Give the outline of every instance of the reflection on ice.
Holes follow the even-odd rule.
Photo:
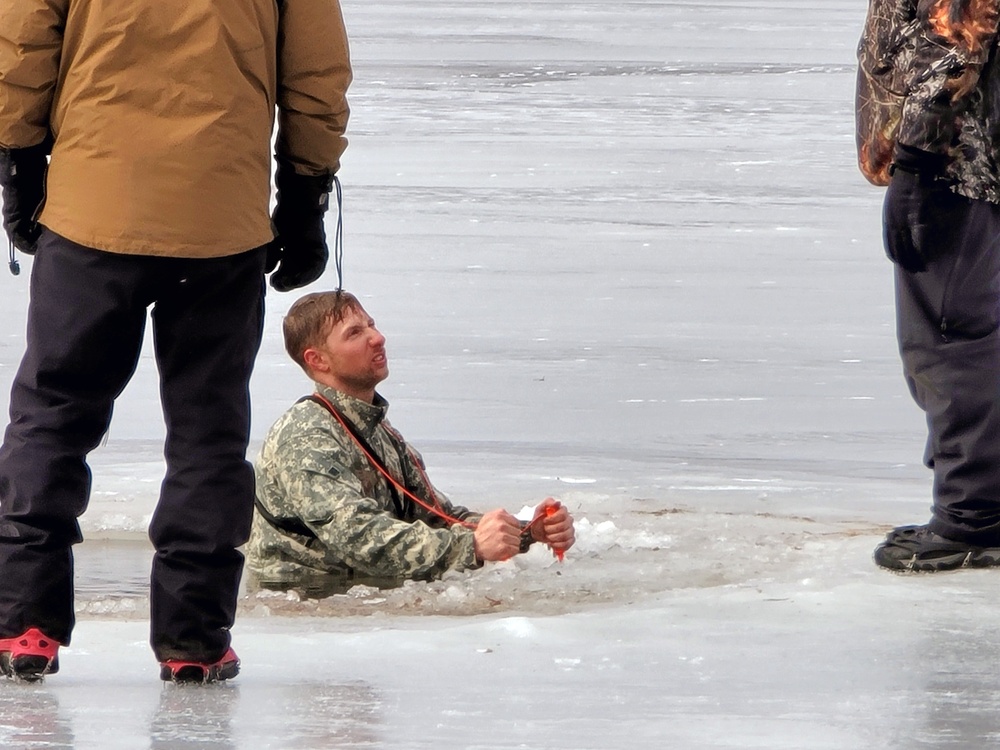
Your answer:
[[[4,689],[0,684],[0,747],[16,750],[72,750],[75,746],[71,722],[60,711],[58,697],[41,685],[20,684],[14,689]]]
[[[169,685],[164,687],[149,729],[151,750],[235,750],[249,746],[283,748],[290,750],[324,750],[375,747],[377,742],[382,701],[372,687],[363,682],[334,683],[320,681],[311,676],[303,675],[294,685],[282,684],[280,679],[265,693],[253,690],[242,691],[237,683],[211,686]]]
[[[237,750],[238,746],[233,739],[233,720],[239,699],[239,689],[234,685],[211,686],[208,690],[195,686],[168,685],[161,691],[159,704],[149,725],[150,750]]]
[[[246,717],[241,717],[242,734],[257,738],[272,737],[273,746],[298,750],[320,750],[379,747],[379,727],[382,723],[383,700],[372,686],[364,682],[352,681],[344,684],[319,681],[313,676],[303,676],[302,681],[288,686],[277,686],[267,694],[267,704],[259,719],[248,727]],[[266,717],[276,715],[282,717],[281,723],[268,722]],[[317,659],[317,672],[323,669],[324,658]]]

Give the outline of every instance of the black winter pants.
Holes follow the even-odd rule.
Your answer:
[[[90,472],[85,459],[109,427],[114,402],[136,369],[149,306],[166,428],[166,474],[149,531],[155,550],[151,579],[151,643],[158,658],[218,659],[228,648],[243,560],[237,548],[248,539],[252,512],[253,472],[245,458],[250,420],[248,383],[262,334],[265,252],[259,249],[229,257],[198,260],[114,254],[88,249],[46,230],[33,263],[26,350],[12,388],[9,425],[0,452],[0,637],[14,636],[33,626],[67,645],[74,623],[72,550],[82,538],[77,520],[89,504]]]
[[[944,537],[984,545],[1000,544],[1000,205],[969,200],[938,190],[930,202],[932,218],[916,241],[924,245],[919,249],[927,261],[927,271],[912,273],[896,266],[897,333],[906,380],[914,400],[926,413],[928,436],[924,460],[934,475],[931,529]],[[893,247],[893,243],[911,243],[915,237],[887,230],[887,250],[898,257],[905,256],[912,247]],[[886,201],[886,222],[892,221],[892,206]]]

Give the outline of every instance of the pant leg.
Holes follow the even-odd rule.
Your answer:
[[[896,268],[897,331],[906,380],[916,402],[926,413],[929,434],[924,461],[934,474],[931,529],[946,537],[981,544],[1000,543],[1000,255],[1000,207],[986,202],[958,199],[948,202],[947,210],[933,236],[934,245],[927,271],[915,274]]]
[[[74,624],[72,545],[82,540],[77,520],[89,501],[91,475],[85,459],[109,427],[113,402],[133,374],[138,360],[147,312],[136,285],[133,259],[84,248],[50,232],[44,232],[33,264],[25,353],[12,386],[9,423],[0,452],[0,636],[14,636],[33,626],[67,644]]]
[[[234,620],[244,556],[236,549],[248,540],[253,506],[254,476],[246,457],[250,423],[249,380],[262,335],[264,291],[264,253],[261,249],[226,258],[188,261],[178,260],[164,279],[152,315],[156,354],[161,376],[161,396],[167,429],[166,456],[167,472],[150,528],[150,537],[156,549],[151,580],[151,643],[159,660],[181,657],[208,660],[220,657],[229,646],[229,630]]]

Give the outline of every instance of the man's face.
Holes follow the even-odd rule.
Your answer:
[[[374,320],[361,307],[350,307],[340,322],[334,325],[322,345],[315,347],[316,356],[325,364],[326,371],[317,370],[317,381],[326,382],[319,375],[328,376],[327,384],[349,395],[366,400],[373,398],[375,387],[389,376],[384,337],[375,326]]]

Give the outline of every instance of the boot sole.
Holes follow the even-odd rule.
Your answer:
[[[181,684],[205,684],[222,681],[236,677],[239,673],[239,664],[234,662],[219,666],[211,667],[206,667],[195,665],[187,665],[174,669],[166,665],[162,666],[160,674],[161,680]]]
[[[892,570],[906,572],[941,572],[966,568],[983,568],[1000,566],[1000,549],[969,549],[950,553],[944,552],[929,553],[922,558],[918,553],[906,558],[881,554],[884,550],[880,548],[875,551],[874,560],[879,566]]]
[[[47,675],[58,672],[58,659],[40,655],[24,654],[12,656],[10,652],[2,652],[0,656],[0,671],[7,677],[26,682],[36,682],[41,680]]]

